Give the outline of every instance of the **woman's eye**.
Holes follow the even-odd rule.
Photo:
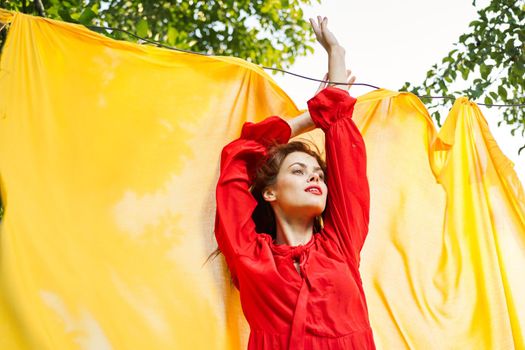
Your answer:
[[[302,176],[303,172],[303,171],[299,169],[296,169],[295,171],[294,169],[292,173],[295,174],[301,174]]]

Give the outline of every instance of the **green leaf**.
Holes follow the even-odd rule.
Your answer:
[[[148,36],[149,28],[148,22],[144,19],[140,19],[136,26],[136,34],[139,36],[144,38]]]
[[[75,23],[78,22],[71,17],[71,16],[68,8],[62,8],[58,10],[58,13],[61,18],[62,19],[67,22],[71,22]]]
[[[507,92],[505,88],[501,85],[498,88],[498,93],[502,98],[504,101],[507,100]]]
[[[461,73],[463,80],[467,80],[470,72],[466,67],[465,67],[461,69]]]
[[[473,20],[475,21],[470,22],[469,27],[476,27],[480,25],[481,23],[482,25],[482,22],[477,20]]]
[[[480,97],[483,93],[483,86],[480,84],[475,87],[472,93],[472,99],[476,99]]]
[[[493,101],[492,100],[490,97],[486,96],[484,100],[484,103],[489,105],[492,104]]]
[[[98,15],[90,8],[85,8],[81,14],[78,19],[78,22],[83,23],[81,24],[87,25],[91,24],[91,21]]]
[[[168,37],[168,43],[171,45],[175,45],[177,37],[177,30],[174,28],[169,26],[167,35]]]
[[[505,45],[505,50],[507,53],[512,55],[513,52],[515,48],[515,44],[513,39],[507,41]]]
[[[487,78],[491,71],[492,67],[493,66],[489,66],[483,63],[483,64],[480,65],[480,71],[482,79],[487,79]]]

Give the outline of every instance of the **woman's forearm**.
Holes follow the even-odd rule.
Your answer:
[[[338,45],[330,47],[327,51],[328,55],[328,80],[334,82],[345,82],[347,79],[347,74],[345,60],[345,52],[344,48]],[[288,121],[292,132],[290,137],[294,137],[308,131],[315,129],[315,125],[308,111],[307,111],[302,114]],[[346,91],[348,86],[342,85],[333,85],[336,87]]]
[[[291,131],[291,137],[294,137],[308,131],[315,129],[315,125],[308,111],[307,111],[292,119],[288,120],[288,124],[290,125]]]
[[[327,50],[328,54],[328,77],[329,81],[334,82],[338,82],[342,83],[346,82],[347,78],[347,74],[345,62],[345,52],[344,47],[337,45],[331,47]],[[333,85],[336,87],[342,89],[347,90],[347,85]]]

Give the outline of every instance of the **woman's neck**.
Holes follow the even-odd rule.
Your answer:
[[[276,215],[276,244],[285,244],[290,246],[294,246],[306,244],[311,240],[313,233],[313,226],[314,222],[313,219],[293,217],[293,218],[282,215]]]

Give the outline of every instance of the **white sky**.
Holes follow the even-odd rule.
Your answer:
[[[322,5],[304,7],[305,18],[313,17],[318,14],[329,18],[329,28],[336,34],[339,41],[346,49],[347,65],[357,77],[357,82],[363,82],[397,91],[407,81],[416,84],[422,82],[428,69],[435,63],[439,62],[453,47],[459,36],[469,30],[468,24],[478,16],[471,0],[443,0],[439,1],[421,0],[394,1],[390,0],[359,1],[353,0],[323,0]],[[501,118],[498,109],[480,106],[492,133],[505,155],[514,162],[516,172],[525,186],[525,151],[518,157],[517,151],[524,141],[518,132],[513,138],[510,132],[510,128],[503,124],[498,128],[497,123]],[[276,81],[292,98],[299,108],[306,108],[306,102],[317,89],[318,83],[287,75],[272,75]],[[296,73],[321,79],[327,70],[326,52],[319,44],[315,44],[315,52],[313,56],[299,58],[289,70]],[[351,89],[352,96],[358,96],[373,90],[369,88],[356,86]],[[477,1],[482,5],[488,1]],[[447,117],[445,112],[442,118]]]

